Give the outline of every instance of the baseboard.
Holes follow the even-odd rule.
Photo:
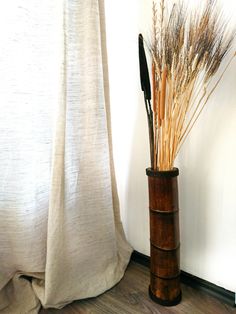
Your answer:
[[[212,283],[195,276],[192,275],[184,271],[181,271],[181,276],[180,274],[181,282],[182,282],[198,290],[203,291],[230,305],[233,307],[236,307],[235,300],[235,293],[218,286]],[[132,254],[131,259],[132,260],[147,267],[151,266],[150,265],[150,257],[136,251],[135,250]]]

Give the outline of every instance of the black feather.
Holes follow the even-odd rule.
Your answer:
[[[144,93],[145,99],[150,100],[151,100],[151,89],[150,84],[148,67],[146,58],[145,51],[143,43],[143,38],[142,34],[139,34],[139,56],[140,74],[140,78],[142,91],[144,91]]]

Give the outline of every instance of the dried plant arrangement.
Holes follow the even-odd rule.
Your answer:
[[[167,7],[167,0],[159,0],[159,2],[153,1],[153,21],[152,40],[151,44],[147,44],[152,58],[152,92],[150,85],[148,69],[145,53],[143,36],[139,34],[139,51],[141,86],[143,90],[148,120],[151,162],[151,168],[155,170],[164,171],[173,169],[174,161],[180,149],[196,122],[212,94],[215,90],[235,55],[231,51],[234,33],[228,31],[226,25],[218,8],[216,0],[205,0],[200,9],[190,13],[181,1],[173,3]],[[230,51],[233,55],[227,58],[228,62],[222,67],[220,66]]]

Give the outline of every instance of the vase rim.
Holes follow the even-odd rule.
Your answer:
[[[146,171],[146,175],[152,177],[164,177],[166,178],[171,177],[175,177],[179,175],[179,169],[175,167],[173,169],[169,170],[160,171],[158,170],[154,170],[151,168],[147,168]]]

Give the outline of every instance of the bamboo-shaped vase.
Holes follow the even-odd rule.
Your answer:
[[[145,171],[148,177],[149,197],[150,225],[150,249],[151,253],[150,272],[150,279],[149,294],[152,300],[158,303],[167,306],[177,305],[181,300],[180,275],[180,247],[179,224],[178,188],[177,177],[179,173],[177,167],[170,171],[153,171],[150,167]]]

